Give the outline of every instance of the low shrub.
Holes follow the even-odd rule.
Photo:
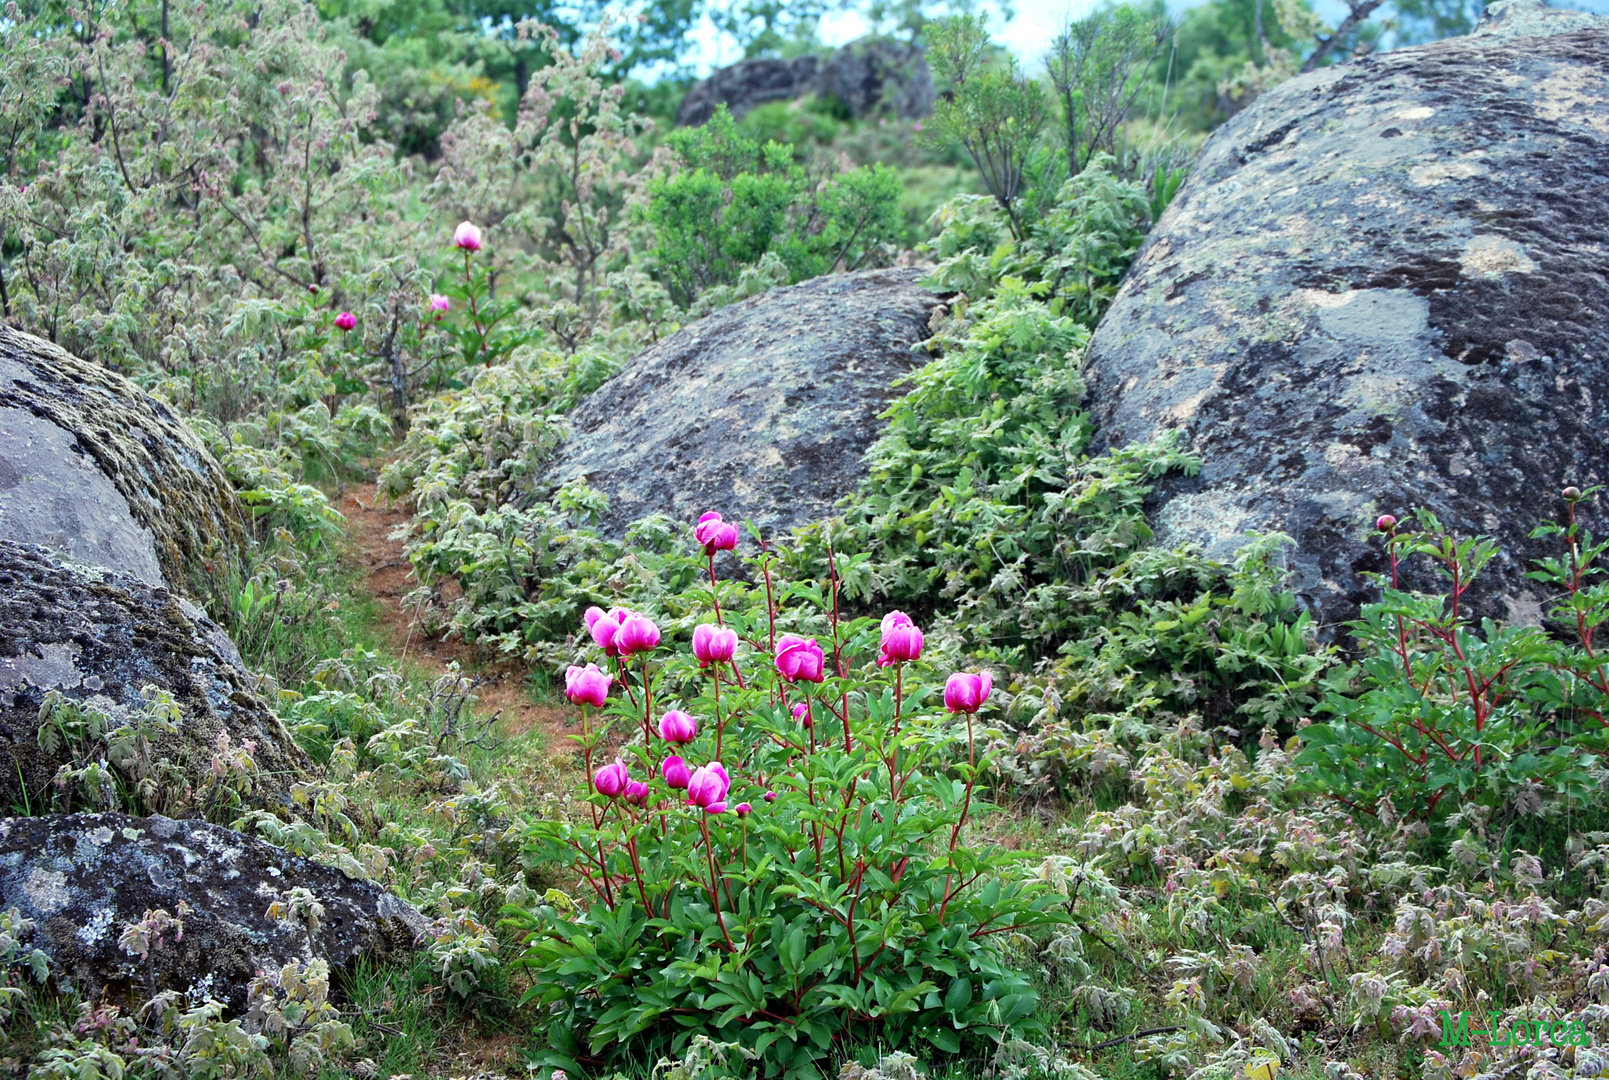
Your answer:
[[[655,238],[647,258],[677,304],[688,308],[707,290],[736,282],[742,270],[772,253],[786,268],[788,282],[797,282],[839,269],[850,270],[886,264],[900,230],[899,209],[900,186],[894,169],[879,164],[817,177],[793,160],[793,147],[772,142],[763,145],[741,133],[723,105],[706,125],[674,132],[667,140],[683,168],[650,179],[643,216]]]
[[[1569,557],[1545,563],[1534,576],[1561,589],[1562,596],[1549,613],[1578,636],[1573,646],[1537,626],[1504,625],[1475,615],[1465,594],[1498,548],[1490,539],[1453,537],[1428,510],[1415,515],[1418,531],[1409,531],[1388,515],[1379,521],[1392,569],[1379,601],[1366,605],[1353,630],[1363,661],[1333,676],[1321,710],[1332,719],[1306,729],[1299,763],[1309,768],[1307,787],[1367,814],[1435,822],[1471,804],[1502,812],[1503,832],[1516,814],[1541,815],[1550,803],[1578,800],[1597,790],[1594,768],[1604,732],[1604,662],[1593,649],[1593,631],[1609,614],[1609,588],[1596,580],[1604,573],[1597,561],[1604,549],[1574,520],[1579,492],[1571,500],[1568,526],[1546,525],[1538,532],[1565,537]],[[1445,595],[1419,594],[1401,588],[1400,568],[1411,556],[1430,560],[1447,585]]]

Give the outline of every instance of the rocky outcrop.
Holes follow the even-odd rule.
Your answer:
[[[25,944],[47,954],[53,982],[87,999],[134,1005],[165,989],[184,993],[192,1005],[214,998],[237,1012],[245,1006],[247,984],[260,971],[275,969],[293,960],[325,959],[333,969],[350,969],[359,958],[393,959],[412,951],[429,925],[419,912],[384,889],[243,834],[205,822],[105,813],[0,819],[0,910],[14,907],[35,925]],[[150,933],[143,944],[122,935],[157,911],[182,919],[182,928]],[[323,908],[314,921],[299,899],[311,899]],[[294,889],[306,889],[311,898],[291,897]]]
[[[1470,37],[1384,53],[1296,78],[1270,91],[1211,137],[1188,183],[1151,236],[1090,344],[1087,365],[1098,438],[1114,446],[1184,427],[1205,462],[1199,477],[1164,484],[1156,520],[1160,544],[1195,542],[1224,556],[1252,529],[1292,535],[1296,589],[1331,629],[1371,595],[1362,574],[1384,569],[1380,543],[1370,534],[1376,515],[1427,507],[1459,534],[1493,534],[1506,552],[1488,571],[1486,606],[1513,619],[1535,621],[1541,594],[1523,574],[1549,547],[1527,535],[1541,518],[1561,516],[1560,488],[1609,481],[1609,178],[1609,20],[1500,2]]]
[[[677,111],[677,126],[696,126],[707,122],[723,103],[736,119],[759,105],[793,100],[812,94],[837,99],[856,119],[885,113],[909,120],[932,114],[936,95],[925,56],[918,45],[872,36],[849,44],[824,60],[811,54],[790,59],[751,58],[715,71],[690,89]]]
[[[819,95],[833,98],[840,102],[857,118],[885,113],[905,119],[915,119],[931,116],[935,103],[935,91],[923,50],[915,44],[886,38],[872,37],[853,42],[843,47],[823,65],[814,90]]]
[[[125,378],[76,357],[47,342],[0,324],[0,539],[47,547],[74,561],[118,571],[155,585],[162,584],[206,605],[219,599],[245,545],[243,517],[231,486],[220,465],[170,408]]]
[[[707,122],[724,103],[733,117],[739,119],[754,108],[775,101],[789,101],[813,92],[820,66],[820,59],[812,54],[787,60],[768,58],[750,58],[714,71],[710,76],[694,84],[680,103],[675,121],[677,126],[698,126]]]
[[[40,812],[51,809],[55,796],[50,783],[61,765],[107,754],[105,740],[85,734],[79,745],[40,740],[40,706],[50,690],[104,717],[114,729],[150,713],[147,685],[172,694],[179,713],[172,733],[147,723],[151,747],[143,762],[127,762],[119,769],[121,780],[131,791],[155,766],[182,774],[181,783],[163,785],[165,802],[154,804],[171,812],[199,813],[223,794],[211,779],[211,766],[223,735],[234,752],[249,744],[256,768],[247,802],[271,803],[281,799],[306,768],[308,760],[254,689],[255,683],[227,635],[195,606],[177,594],[129,575],[66,564],[45,549],[0,541],[0,723],[0,812]]]
[[[545,476],[550,487],[581,477],[610,498],[604,527],[619,534],[630,521],[657,511],[691,522],[708,510],[720,511],[729,521],[754,520],[768,534],[827,515],[862,475],[861,456],[880,431],[879,413],[898,393],[893,383],[926,360],[917,346],[930,335],[929,319],[938,299],[918,286],[919,271],[905,269],[827,276],[738,302],[690,325],[641,354],[569,415],[574,430]]]

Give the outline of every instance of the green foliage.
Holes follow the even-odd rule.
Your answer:
[[[721,587],[723,620],[749,645],[732,672],[698,668],[688,654],[634,657],[617,669],[628,690],[607,707],[608,721],[578,737],[591,777],[600,752],[620,742],[610,728],[648,730],[667,705],[689,709],[703,730],[693,742],[675,747],[647,737],[624,748],[632,774],[649,779],[642,809],[590,791],[586,813],[529,829],[526,857],[531,866],[561,866],[585,883],[581,900],[554,891],[509,913],[528,938],[520,963],[533,983],[526,1000],[541,1004],[551,1064],[573,1071],[682,1053],[696,1034],[742,1046],[760,1076],[813,1077],[841,1040],[851,1034],[894,1045],[916,1042],[949,1054],[1031,1029],[1038,995],[1011,962],[1010,942],[1059,921],[1058,903],[1015,854],[964,840],[991,811],[973,785],[992,765],[972,744],[970,719],[944,713],[923,663],[877,668],[877,625],[867,617],[841,623],[832,612],[836,582],[798,583],[781,595],[787,609],[772,608],[771,595]],[[667,751],[693,762],[731,761],[731,788],[720,810],[706,815],[653,773]],[[821,685],[786,683],[771,662],[777,625],[818,634],[837,671]],[[766,580],[773,555],[745,560],[747,577]],[[804,725],[790,710],[802,701],[815,715]]]
[[[1048,116],[1048,98],[1041,84],[1020,74],[1015,57],[1008,57],[1004,64],[991,64],[989,38],[982,15],[958,15],[932,26],[927,33],[929,57],[935,77],[949,92],[937,102],[931,127],[934,140],[951,140],[963,146],[978,168],[988,190],[1005,213],[1014,237],[1026,237],[1027,226],[1017,202],[1023,193],[1026,164]]]
[[[1045,62],[1061,108],[1062,130],[1068,177],[1074,177],[1098,152],[1117,157],[1122,127],[1155,90],[1148,78],[1173,27],[1167,20],[1125,4],[1098,9],[1084,18],[1068,22],[1053,43]]]
[[[1583,705],[1589,714],[1602,698],[1592,679],[1602,670],[1587,638],[1578,650],[1563,645],[1539,627],[1507,626],[1473,616],[1464,595],[1498,548],[1487,538],[1456,539],[1426,510],[1416,514],[1419,533],[1393,530],[1386,535],[1392,570],[1380,600],[1367,606],[1353,631],[1363,656],[1360,666],[1336,674],[1322,709],[1333,719],[1306,729],[1299,763],[1311,768],[1306,787],[1367,813],[1437,821],[1471,803],[1513,815],[1542,813],[1547,803],[1580,800],[1596,790],[1587,738],[1601,735],[1601,725],[1577,726]],[[1571,564],[1544,567],[1543,575],[1575,577],[1579,587],[1560,606],[1560,612],[1579,614],[1584,627],[1605,617],[1604,595],[1589,582],[1601,572],[1590,534],[1579,538],[1571,524]],[[1401,589],[1399,564],[1413,555],[1430,560],[1445,583],[1446,595],[1426,595]]]
[[[651,179],[643,215],[655,238],[648,257],[676,303],[688,307],[706,290],[736,282],[743,268],[755,265],[769,252],[781,260],[792,283],[838,269],[851,270],[882,264],[888,257],[887,247],[898,233],[899,183],[893,170],[881,165],[815,178],[793,160],[792,147],[770,142],[762,145],[740,132],[723,105],[705,126],[675,132],[668,141],[683,168]]]

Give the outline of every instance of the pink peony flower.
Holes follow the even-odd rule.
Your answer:
[[[693,771],[680,756],[673,755],[666,758],[662,765],[662,774],[667,785],[673,789],[687,789]]]
[[[804,639],[796,635],[785,634],[777,639],[775,664],[779,672],[790,682],[805,681],[819,683],[823,681],[825,661],[823,651],[814,639]]]
[[[716,512],[708,512],[701,516],[695,528],[695,538],[704,548],[707,555],[711,555],[720,550],[734,550],[738,542],[739,532],[736,526],[723,521],[721,515]]]
[[[736,631],[711,624],[699,624],[693,632],[693,652],[702,667],[706,667],[713,663],[723,663],[732,660],[738,643]]]
[[[615,656],[620,653],[615,643],[615,638],[620,628],[618,621],[603,613],[596,607],[588,610],[586,624],[588,632],[595,644],[601,648],[607,656]],[[593,617],[593,612],[597,612],[597,617]]]
[[[1381,532],[1391,532],[1396,527],[1398,520],[1395,516],[1388,514],[1380,516],[1377,520],[1376,527]]]
[[[660,631],[654,622],[645,616],[635,613],[629,613],[614,636],[614,644],[620,655],[629,656],[634,653],[650,651],[658,645],[661,639]],[[599,620],[597,625],[601,625],[603,620]]]
[[[946,708],[953,713],[974,714],[987,699],[992,688],[992,678],[986,671],[979,674],[957,673],[950,675],[945,684],[944,701]]]
[[[707,813],[717,814],[726,810],[725,800],[730,788],[730,780],[723,766],[717,761],[696,770],[692,773],[687,786],[687,805],[702,807]]]
[[[792,707],[792,714],[794,719],[807,729],[811,727],[813,723],[810,708],[808,702],[801,702]]]
[[[753,810],[752,804],[746,802],[742,802],[733,807],[734,812],[741,818],[748,816]]]
[[[453,241],[454,245],[466,251],[473,252],[481,249],[483,240],[481,230],[473,224],[467,221],[462,221],[457,227],[453,235]]]
[[[343,311],[336,316],[335,321],[335,325],[344,331],[350,331],[355,328],[357,321],[355,315],[349,311]]]
[[[908,616],[899,611],[892,611],[883,618],[881,626],[881,643],[878,666],[888,666],[894,663],[919,659],[924,645],[923,635]]]
[[[449,311],[451,307],[451,303],[449,297],[441,294],[431,294],[429,300],[429,308],[438,313],[445,313]]]
[[[668,742],[679,744],[691,742],[697,736],[697,724],[692,716],[682,710],[669,710],[662,716],[658,726],[659,734]]]
[[[594,779],[594,787],[601,794],[609,798],[616,798],[626,791],[630,779],[626,767],[619,758],[615,762],[600,769]]]
[[[574,704],[589,704],[595,707],[601,707],[605,704],[613,676],[602,671],[594,664],[589,664],[583,667],[571,665],[566,672],[565,696]]]
[[[624,800],[632,805],[639,806],[645,805],[649,794],[649,787],[645,782],[637,780],[629,780],[624,791]]]

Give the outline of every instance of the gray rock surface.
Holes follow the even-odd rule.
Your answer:
[[[181,714],[177,734],[155,737],[152,758],[165,758],[183,772],[190,786],[190,799],[174,803],[170,812],[199,813],[207,797],[207,780],[219,737],[226,732],[234,748],[250,741],[257,770],[250,802],[271,803],[280,800],[308,766],[307,760],[278,719],[253,689],[255,683],[227,635],[195,606],[174,593],[131,576],[65,563],[45,549],[0,540],[0,787],[0,813],[41,812],[51,808],[51,778],[69,758],[66,749],[47,753],[38,740],[40,704],[51,689],[106,714],[118,727],[147,705],[141,693],[148,684],[173,694]]]
[[[243,517],[232,488],[219,464],[169,407],[124,378],[28,334],[0,325],[0,539],[47,547],[75,561],[127,573],[150,584],[164,584],[208,606],[220,599],[229,573],[237,564],[245,542]]]
[[[325,959],[333,969],[349,969],[360,957],[395,958],[411,952],[429,925],[417,910],[377,885],[361,881],[244,834],[202,822],[102,813],[0,819],[0,909],[15,907],[36,925],[25,945],[47,953],[54,982],[90,1000],[103,999],[126,1005],[145,1001],[154,990],[177,990],[196,1005],[211,997],[238,1011],[245,1005],[247,985],[256,973],[296,960]],[[145,959],[130,955],[118,943],[125,928],[158,909],[177,916],[181,902],[188,906],[179,938],[170,933]],[[297,887],[308,889],[325,910],[315,931],[293,918],[269,918],[269,907]]]
[[[849,43],[824,60],[810,54],[791,59],[751,58],[715,71],[690,89],[677,111],[676,126],[696,126],[707,122],[721,103],[738,119],[759,105],[777,101],[790,101],[812,94],[835,97],[857,118],[886,113],[906,119],[923,118],[933,112],[935,93],[925,55],[919,46],[887,38],[870,37]]]
[[[844,45],[822,67],[814,92],[840,100],[857,119],[885,112],[904,119],[917,119],[932,115],[935,102],[935,91],[924,51],[917,45],[888,38],[870,37]]]
[[[1511,2],[1495,5],[1476,34],[1324,69],[1277,86],[1212,136],[1185,188],[1154,231],[1094,337],[1086,361],[1099,440],[1114,446],[1184,427],[1206,463],[1198,478],[1165,483],[1157,523],[1160,543],[1194,542],[1227,556],[1250,530],[1286,532],[1295,539],[1296,588],[1331,628],[1373,594],[1361,574],[1385,568],[1372,528],[1376,515],[1429,507],[1459,534],[1493,534],[1507,551],[1487,572],[1485,607],[1516,620],[1536,621],[1541,591],[1522,575],[1548,546],[1527,536],[1541,518],[1562,516],[1561,487],[1609,481],[1609,37],[1609,20]]]
[[[931,335],[929,320],[939,298],[918,286],[919,270],[891,269],[828,276],[756,296],[716,311],[645,351],[571,413],[572,435],[544,476],[550,487],[581,477],[610,497],[604,527],[618,534],[631,521],[657,511],[691,522],[712,509],[734,523],[751,518],[768,534],[830,514],[834,503],[852,490],[863,473],[860,458],[880,430],[879,414],[898,393],[892,384],[927,359],[917,345]]]
[[[812,54],[787,60],[760,57],[747,59],[717,70],[691,87],[679,106],[675,122],[677,126],[698,126],[707,122],[715,113],[719,105],[725,104],[733,117],[739,119],[757,106],[776,101],[789,101],[813,92],[820,66],[820,59]]]

